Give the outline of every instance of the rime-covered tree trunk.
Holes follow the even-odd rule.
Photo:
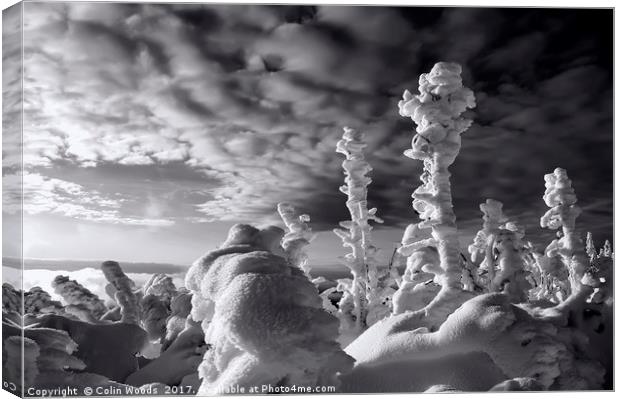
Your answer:
[[[343,246],[349,247],[351,251],[344,258],[345,263],[352,273],[352,279],[350,290],[353,302],[353,313],[355,328],[359,333],[367,327],[368,304],[377,288],[371,285],[377,282],[375,277],[377,273],[375,255],[377,250],[372,244],[370,219],[380,223],[383,221],[376,216],[376,208],[368,209],[367,204],[367,187],[372,181],[366,174],[373,169],[366,161],[363,152],[366,145],[363,140],[363,134],[349,128],[345,128],[342,139],[337,143],[337,152],[344,154],[346,158],[342,164],[345,174],[345,185],[340,187],[340,191],[348,196],[346,204],[351,216],[351,220],[339,223],[342,228],[333,230],[343,241]]]
[[[419,214],[422,221],[418,224],[422,228],[430,228],[439,254],[442,273],[436,278],[442,287],[438,294],[427,307],[427,311],[434,309],[438,314],[438,319],[442,319],[458,301],[454,298],[459,296],[462,291],[461,277],[463,273],[460,256],[460,248],[451,192],[449,167],[454,161],[460,150],[461,144],[460,134],[467,130],[472,121],[460,115],[468,109],[475,107],[475,99],[472,91],[462,85],[460,64],[440,62],[433,67],[430,73],[421,75],[419,82],[419,95],[414,96],[407,90],[399,104],[400,116],[410,117],[417,125],[417,133],[412,140],[412,148],[406,151],[405,155],[413,159],[422,160],[424,164],[424,170],[420,180],[424,183],[413,192],[413,207]]]

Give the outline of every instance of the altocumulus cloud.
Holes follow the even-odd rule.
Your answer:
[[[172,221],[164,219],[152,219],[141,217],[129,217],[121,215],[122,204],[129,201],[117,194],[116,198],[105,196],[95,190],[86,190],[79,184],[54,178],[49,178],[36,173],[24,172],[22,176],[12,175],[5,177],[5,189],[3,195],[3,210],[9,214],[16,214],[20,209],[29,214],[34,215],[43,213],[52,214],[81,219],[88,221],[135,225],[154,226],[166,226],[172,224]],[[16,180],[21,178],[21,182]]]
[[[135,200],[136,192],[94,192],[46,176],[59,167],[89,168],[96,179],[98,169],[111,164],[130,167],[178,165],[204,176],[203,197],[183,216],[185,221],[273,221],[276,203],[286,199],[312,215],[316,229],[325,229],[346,216],[343,196],[336,191],[342,180],[339,157],[333,152],[344,125],[364,130],[368,139],[368,158],[375,169],[370,199],[389,224],[400,225],[414,218],[409,199],[420,166],[401,155],[410,142],[412,126],[397,115],[396,103],[405,88],[416,90],[418,75],[440,59],[463,63],[466,82],[479,96],[474,125],[466,135],[461,155],[454,167],[455,205],[461,218],[477,217],[477,204],[490,196],[506,202],[506,208],[517,216],[538,202],[544,188],[542,176],[558,165],[567,168],[582,199],[597,205],[592,213],[611,212],[611,69],[601,31],[610,27],[606,14],[537,10],[448,9],[312,6],[235,6],[68,3],[64,4],[27,3],[25,17],[25,162],[33,183],[55,187],[45,198],[55,206],[32,205],[32,211],[58,212],[73,203],[65,214],[100,222],[135,223],[136,215],[126,212],[122,201]],[[147,218],[143,224],[164,224],[175,217]],[[570,47],[560,45],[563,38],[572,42]]]

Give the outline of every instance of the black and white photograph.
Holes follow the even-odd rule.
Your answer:
[[[529,391],[614,391],[614,11],[612,7],[423,6],[413,4],[279,4],[208,2],[152,2],[23,1],[2,11],[2,389],[20,397],[121,396],[305,395]]]

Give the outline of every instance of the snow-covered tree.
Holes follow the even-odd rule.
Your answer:
[[[559,303],[565,300],[570,294],[570,285],[568,279],[568,271],[564,266],[560,259],[556,257],[550,258],[543,253],[539,253],[533,250],[532,254],[534,261],[534,266],[537,272],[538,277],[537,282],[538,286],[530,294],[533,299],[547,301],[554,303]]]
[[[373,169],[366,160],[363,151],[366,146],[363,134],[349,128],[344,128],[343,138],[337,143],[337,152],[344,154],[346,158],[342,164],[345,175],[345,185],[340,187],[340,191],[348,196],[346,204],[351,216],[351,220],[339,223],[341,227],[333,232],[343,240],[343,246],[351,248],[351,252],[344,256],[344,262],[351,272],[352,280],[350,287],[350,293],[344,295],[343,298],[351,296],[353,301],[352,315],[344,314],[343,317],[351,317],[357,333],[363,331],[368,325],[369,303],[376,307],[387,307],[376,298],[380,296],[379,288],[379,276],[376,257],[378,250],[372,243],[370,221],[382,223],[381,219],[376,216],[376,208],[368,209],[367,198],[367,188],[372,180],[366,175]]]
[[[544,176],[546,189],[543,198],[546,204],[550,209],[541,217],[540,226],[555,230],[562,229],[558,233],[558,238],[552,241],[545,250],[545,256],[549,258],[559,258],[568,272],[568,279],[570,286],[570,296],[566,301],[578,301],[584,299],[592,293],[591,280],[587,274],[589,263],[583,241],[575,228],[575,221],[582,210],[576,205],[577,199],[572,184],[564,169],[556,168],[553,173]]]
[[[529,273],[526,266],[527,258],[529,251],[523,240],[524,232],[520,226],[510,220],[504,215],[501,202],[488,198],[485,203],[479,205],[483,215],[483,225],[481,230],[477,232],[473,243],[468,248],[473,263],[478,264],[481,271],[487,274],[478,280],[485,285],[488,292],[505,292],[513,302],[523,302],[527,300],[531,285],[527,278]]]
[[[404,152],[406,156],[423,162],[423,172],[420,179],[424,183],[413,192],[413,207],[421,219],[418,227],[431,229],[432,239],[423,245],[432,245],[436,247],[439,255],[441,272],[436,278],[441,287],[439,293],[427,307],[428,312],[439,311],[436,316],[440,321],[461,304],[461,299],[465,297],[461,280],[464,270],[462,263],[455,215],[453,210],[449,168],[458,155],[461,145],[461,134],[471,126],[472,120],[462,116],[467,109],[476,106],[473,92],[462,85],[461,66],[455,63],[440,62],[434,65],[430,73],[420,75],[419,83],[419,95],[415,96],[408,91],[404,92],[403,99],[398,103],[400,116],[409,117],[417,124],[416,133],[412,142],[412,148]]]
[[[106,261],[101,264],[101,269],[106,279],[109,283],[106,287],[106,292],[115,299],[120,306],[121,310],[121,322],[140,325],[140,299],[136,292],[136,285],[123,271],[118,262],[112,261]]]
[[[527,301],[529,292],[532,287],[528,278],[529,273],[526,267],[526,256],[527,248],[523,242],[524,232],[520,226],[513,222],[507,222],[502,227],[495,241],[495,249],[497,252],[497,265],[498,269],[491,281],[490,288],[490,292],[502,292],[506,294],[512,302],[519,303]]]

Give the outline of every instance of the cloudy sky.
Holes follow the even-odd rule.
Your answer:
[[[415,92],[419,74],[428,71],[436,61],[455,61],[463,64],[465,84],[474,90],[478,105],[471,115],[476,122],[464,135],[461,153],[451,170],[455,208],[465,238],[471,236],[481,223],[478,204],[491,197],[504,202],[506,213],[524,224],[532,240],[542,245],[552,236],[538,228],[538,218],[545,212],[543,175],[558,166],[567,168],[584,211],[578,225],[602,240],[612,236],[612,11],[605,10],[342,7],[338,6],[263,6],[24,3],[24,165],[25,256],[38,258],[107,259],[187,263],[222,241],[229,227],[235,222],[276,223],[275,205],[287,200],[311,216],[313,229],[322,231],[311,252],[315,264],[328,264],[345,251],[330,230],[348,217],[344,196],[337,189],[342,184],[341,155],[333,151],[345,125],[367,133],[367,158],[374,168],[368,201],[387,222],[374,236],[389,254],[405,225],[418,219],[410,207],[410,193],[417,185],[421,164],[402,155],[412,139],[413,122],[398,116],[397,103],[406,87]],[[20,197],[9,189],[18,183],[16,141],[5,133],[3,175],[5,190],[2,215],[8,224],[16,220]],[[6,66],[3,89],[6,115],[18,115],[18,80],[9,78],[16,71]],[[17,23],[5,15],[5,65],[19,55]],[[4,255],[13,256],[17,247],[9,242],[4,245]],[[5,131],[17,131],[15,118],[5,121]]]

